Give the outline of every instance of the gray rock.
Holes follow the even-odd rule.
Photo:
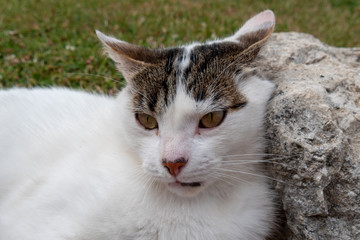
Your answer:
[[[259,58],[262,62],[260,68],[271,79],[279,86],[269,104],[266,122],[269,141],[268,152],[270,154],[268,167],[273,178],[277,179],[274,183],[274,187],[279,194],[286,217],[287,239],[291,240],[344,239],[360,239],[360,48],[337,48],[326,45],[310,35],[298,33],[278,33],[273,35],[269,42],[262,51]]]

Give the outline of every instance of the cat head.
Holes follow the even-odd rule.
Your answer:
[[[159,49],[150,49],[134,45],[103,34],[97,31],[97,35],[102,42],[107,53],[115,62],[118,69],[126,79],[127,85],[119,97],[126,108],[122,120],[127,132],[127,142],[138,154],[147,175],[155,179],[171,191],[182,196],[192,196],[221,182],[225,184],[237,178],[248,178],[243,172],[251,165],[237,164],[231,156],[238,158],[242,156],[254,157],[263,147],[263,119],[267,102],[273,91],[275,85],[254,75],[254,61],[261,47],[273,32],[275,21],[274,12],[267,10],[251,18],[232,36],[219,40],[192,44],[173,48]]]

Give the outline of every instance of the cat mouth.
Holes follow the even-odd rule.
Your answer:
[[[180,182],[181,187],[182,186],[197,187],[201,186],[201,183],[200,182],[196,182],[186,183]]]
[[[188,183],[177,181],[176,182],[170,183],[169,182],[169,186],[175,186],[190,187],[199,187],[201,186],[201,182],[192,182]]]

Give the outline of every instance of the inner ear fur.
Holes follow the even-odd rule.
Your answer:
[[[274,29],[275,25],[275,17],[274,13],[270,10],[266,10],[251,18],[232,36],[224,39],[224,41],[229,41],[234,42],[240,45],[243,50],[239,55],[240,56],[248,61],[253,60],[257,55],[260,49],[266,41],[271,35]]]
[[[105,52],[117,65],[117,69],[121,72],[127,81],[131,80],[135,74],[147,67],[157,65],[163,61],[164,57],[160,50],[154,50],[147,48],[134,45],[124,41],[119,40],[113,37],[108,36],[98,31],[95,32],[103,44]]]

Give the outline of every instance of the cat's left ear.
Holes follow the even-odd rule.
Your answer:
[[[108,36],[99,31],[96,30],[96,34],[103,44],[105,51],[111,59],[115,61],[117,68],[123,75],[126,80],[129,81],[132,79],[135,74],[139,72],[145,68],[155,64],[161,60],[159,54],[154,50],[149,49],[144,47],[137,46],[124,41],[119,40],[113,37]]]
[[[266,10],[251,18],[232,36],[224,39],[224,41],[228,41],[235,42],[241,45],[244,50],[244,53],[251,51],[249,52],[254,52],[254,58],[258,51],[265,42],[270,36],[274,29],[275,23],[275,17],[274,13],[270,10]]]

